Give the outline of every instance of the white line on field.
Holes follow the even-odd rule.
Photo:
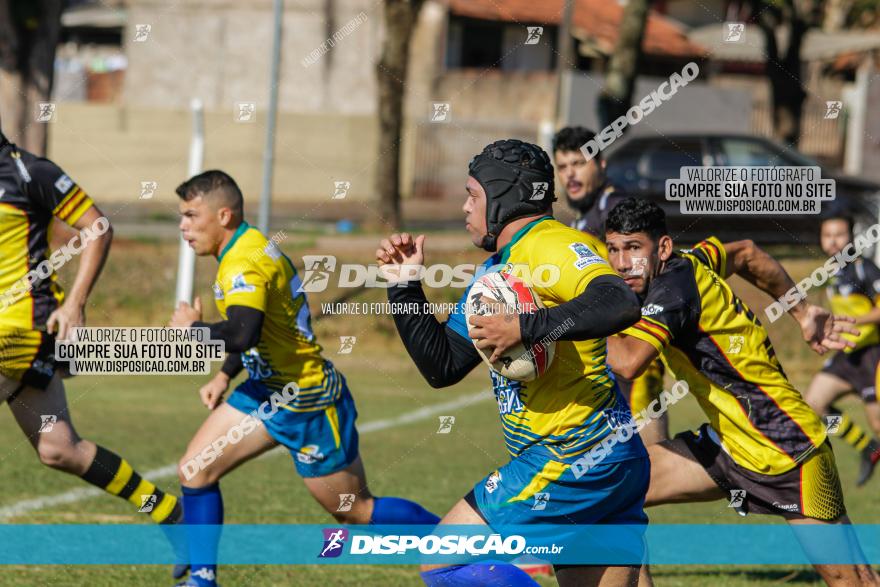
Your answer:
[[[446,402],[434,404],[392,418],[370,421],[356,427],[361,435],[406,425],[447,411],[469,406],[475,403],[488,400],[493,396],[486,390],[468,395]],[[73,489],[59,494],[43,496],[20,501],[9,506],[0,508],[0,519],[6,519],[29,512],[64,504],[74,503],[105,494],[102,490],[91,487]],[[142,476],[147,479],[165,478],[177,475],[177,464],[175,463],[145,472]],[[264,458],[268,456],[287,452],[283,446],[279,446],[259,457]]]

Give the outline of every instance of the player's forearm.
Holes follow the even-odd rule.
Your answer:
[[[221,368],[221,372],[228,376],[229,380],[235,378],[243,369],[243,364],[241,354],[237,352],[227,354],[227,355]]]
[[[724,244],[728,260],[729,271],[738,275],[773,298],[778,299],[784,296],[787,292],[795,287],[795,282],[780,263],[750,240]],[[798,314],[805,302],[801,301],[798,305],[791,309],[792,314]]]
[[[247,350],[255,346],[259,343],[264,316],[263,312],[246,306],[230,306],[227,310],[227,320],[214,323],[208,323],[199,321],[193,322],[192,327],[208,327],[211,340],[220,340],[224,341],[226,353],[239,353]]]
[[[68,291],[66,303],[71,303],[81,306],[85,306],[88,296],[96,283],[106,261],[112,240],[112,227],[106,232],[98,236],[87,244],[82,251],[79,264],[74,282]]]
[[[854,316],[854,323],[857,325],[876,324],[880,324],[880,307],[873,307],[868,313],[858,316]]]
[[[635,338],[624,335],[615,335],[607,338],[607,363],[613,372],[627,379],[633,380],[642,374],[656,357],[656,354],[643,352]]]
[[[446,387],[457,383],[481,361],[471,342],[454,333],[432,315],[418,312],[411,313],[397,313],[393,315],[394,322],[405,348],[423,376],[433,388]],[[423,307],[427,300],[419,282],[412,282],[404,287],[393,287],[388,289],[388,298],[393,304],[402,303],[401,307]]]
[[[528,348],[544,339],[551,337],[555,340],[583,340],[607,337],[635,324],[640,319],[640,307],[638,299],[622,279],[611,275],[603,275],[591,281],[583,293],[571,300],[552,308],[546,308],[530,314],[520,314],[520,326],[522,338]]]

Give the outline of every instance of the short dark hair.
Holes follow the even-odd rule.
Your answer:
[[[665,213],[661,207],[652,201],[642,198],[629,197],[617,204],[609,213],[605,223],[606,233],[613,232],[624,234],[632,234],[642,232],[647,233],[653,240],[657,240],[668,233]]]
[[[571,127],[564,127],[556,133],[553,139],[553,151],[554,155],[558,151],[579,151],[584,145],[595,137],[595,132],[582,126],[575,126]],[[601,152],[594,157],[601,160]]]
[[[850,235],[852,236],[854,232],[854,220],[853,216],[848,213],[844,212],[836,212],[832,211],[832,212],[822,218],[820,225],[820,229],[825,222],[833,220],[841,220],[846,222]]]
[[[239,217],[243,217],[243,194],[234,179],[225,172],[216,169],[206,171],[192,177],[179,185],[175,191],[181,199],[188,201],[200,196],[205,196],[218,199],[223,205],[231,208]]]

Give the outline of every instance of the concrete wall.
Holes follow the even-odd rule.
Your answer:
[[[130,3],[126,40],[126,51],[129,61],[125,98],[128,105],[176,108],[186,107],[192,97],[201,98],[210,109],[233,109],[234,102],[255,102],[260,109],[267,105],[273,22],[272,2],[264,0],[237,2],[226,0],[135,0]],[[367,0],[298,0],[285,3],[281,71],[279,92],[280,110],[292,112],[329,112],[364,115],[375,111],[375,75],[373,65],[379,52],[382,26],[381,4]],[[313,63],[303,63],[304,59],[363,12],[360,21],[338,39],[328,51]],[[133,42],[138,24],[150,24],[151,30],[146,42]]]
[[[57,112],[57,120],[50,129],[49,156],[57,162],[88,191],[103,201],[137,201],[142,181],[156,181],[160,184],[154,200],[176,202],[173,190],[186,177],[192,118],[187,111],[141,107],[76,103],[60,103]],[[362,200],[373,194],[375,147],[377,140],[375,119],[370,116],[308,115],[284,113],[279,116],[276,154],[274,196],[277,201],[330,200],[336,180],[351,181],[348,200]],[[265,126],[260,118],[254,123],[235,123],[230,112],[209,110],[206,115],[206,139],[205,168],[220,167],[236,178],[248,198],[256,199],[260,193]]]

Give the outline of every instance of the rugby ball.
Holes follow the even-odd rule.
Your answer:
[[[507,312],[512,313],[532,313],[544,307],[538,295],[521,279],[515,276],[501,272],[492,272],[482,276],[471,286],[465,306],[465,316],[469,329],[471,317]],[[477,348],[478,353],[493,371],[509,379],[519,381],[531,381],[548,371],[554,356],[556,343],[555,341],[544,344],[536,343],[528,350],[522,342],[511,348],[498,360],[493,363],[488,362],[493,350]]]

